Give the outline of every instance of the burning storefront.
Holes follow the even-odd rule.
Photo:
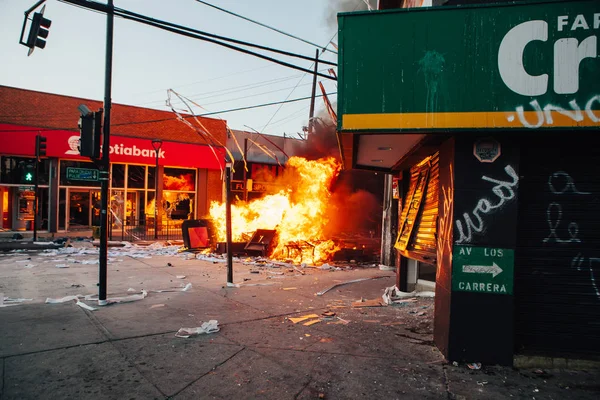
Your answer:
[[[155,225],[160,238],[181,236],[180,227],[182,221],[207,214],[210,201],[220,199],[222,194],[220,183],[221,172],[224,167],[224,149],[207,145],[205,139],[177,120],[172,113],[116,104],[113,108],[111,147],[110,219],[113,237],[131,240],[153,238]],[[41,159],[38,179],[39,229],[50,232],[89,230],[100,223],[100,187],[96,165],[79,155],[78,106],[83,103],[93,108],[101,108],[101,102],[0,86],[0,173],[0,192],[2,219],[2,228],[6,230],[33,230],[33,180],[37,177],[27,175],[34,164],[36,135],[47,138],[47,156]],[[226,125],[224,121],[201,118],[204,125],[219,142],[226,143]],[[162,144],[158,150],[154,150],[152,141]],[[160,205],[154,210],[157,196]],[[43,104],[41,111],[35,104]]]
[[[335,135],[335,126],[320,124],[306,140],[266,137],[254,133],[250,147],[241,133],[233,130],[237,143],[243,143],[247,151],[235,153],[240,159],[236,164],[231,190],[236,196],[232,209],[232,236],[239,252],[245,254],[259,254],[276,259],[315,264],[336,260],[374,261],[378,259],[379,249],[382,176],[375,173],[362,174],[355,171],[342,171]],[[210,215],[215,224],[216,238],[219,242],[225,241],[225,203],[213,202],[210,208]],[[260,191],[250,190],[249,186],[260,187]]]

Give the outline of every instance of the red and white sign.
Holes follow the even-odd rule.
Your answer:
[[[89,158],[81,157],[78,150],[79,140],[78,132],[59,130],[45,130],[34,127],[0,124],[0,154],[5,155],[28,156],[35,156],[35,138],[38,133],[47,138],[47,156],[64,159],[89,160]],[[204,145],[190,144],[164,141],[158,155],[159,165],[175,167],[185,167],[215,169],[225,168],[225,150],[221,147],[211,147]],[[156,160],[155,153],[151,140],[111,135],[110,142],[110,161],[114,163],[130,163],[154,165]]]

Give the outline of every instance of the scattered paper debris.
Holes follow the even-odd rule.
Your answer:
[[[394,266],[389,266],[381,264],[379,264],[379,270],[386,271],[395,271],[396,269],[396,267]]]
[[[136,292],[137,290],[133,288],[129,288],[128,287],[127,292]]]
[[[295,287],[290,287],[286,288],[282,288],[282,290],[297,290],[297,288]]]
[[[468,368],[472,370],[480,370],[482,366],[482,364],[480,363],[471,363],[467,364]]]
[[[202,334],[208,334],[217,332],[221,329],[218,326],[218,320],[209,320],[208,322],[204,322],[200,327],[192,328],[180,328],[178,332],[174,335],[177,337],[184,338],[188,338]]]
[[[186,284],[184,288],[181,290],[184,292],[190,291],[188,290],[192,288],[192,283],[187,283],[189,284]]]
[[[25,268],[29,268],[28,269],[35,267],[34,266],[33,264],[27,264],[23,267]]]
[[[319,296],[320,296],[337,287],[345,285],[364,281],[384,278],[388,278],[390,276],[379,276],[377,277],[363,278],[349,281],[345,282],[338,283],[322,291],[315,293]]]
[[[46,299],[45,303],[48,304],[57,304],[64,303],[70,301],[78,300],[80,296],[81,297],[84,297],[81,295],[73,295],[69,296],[66,296],[62,298],[55,299],[49,298]]]
[[[160,303],[162,304],[155,304],[150,307],[150,309],[158,308],[163,307],[166,305],[164,304]]]
[[[57,263],[56,268],[68,268],[70,267],[65,264],[58,264]]]
[[[76,304],[82,308],[83,308],[90,311],[96,311],[97,309],[97,308],[90,306],[84,303],[79,300],[77,300]]]
[[[310,326],[320,322],[322,321],[319,319],[316,319],[308,321],[303,324],[305,326]]]
[[[5,307],[15,306],[21,304],[26,301],[32,301],[32,299],[20,298],[15,298],[5,297],[3,293],[0,293],[0,308]]]
[[[379,307],[384,305],[384,303],[379,299],[375,299],[369,300],[361,299],[361,300],[353,302],[351,307]]]
[[[409,298],[422,297],[435,297],[435,292],[419,292],[415,291],[411,292],[403,292],[399,290],[397,286],[393,286],[386,288],[382,296],[383,302],[387,305],[391,305],[405,303],[407,302]],[[411,302],[416,300],[414,298]]]
[[[184,275],[177,275],[176,278],[179,279],[184,279],[187,277]]]
[[[287,318],[295,324],[300,322],[308,320],[309,319],[318,318],[320,317],[316,314],[310,314],[299,317],[293,317]]]

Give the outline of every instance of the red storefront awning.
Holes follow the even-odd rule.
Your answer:
[[[4,155],[27,156],[35,156],[35,138],[39,131],[47,140],[47,156],[64,159],[89,160],[89,158],[79,156],[78,148],[79,133],[74,131],[41,129],[35,127],[4,124],[0,124],[0,154]],[[182,143],[163,141],[159,154],[159,164],[164,166],[201,168],[210,169],[220,169],[225,167],[225,151],[223,147],[211,147],[204,145]],[[111,135],[110,142],[110,161],[114,163],[129,163],[155,165],[155,155],[151,140],[123,136]]]

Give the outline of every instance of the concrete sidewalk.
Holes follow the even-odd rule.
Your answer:
[[[600,393],[597,371],[534,370],[484,366],[479,370],[471,370],[465,365],[449,365],[432,343],[433,298],[421,298],[402,306],[352,308],[354,300],[380,298],[384,288],[394,284],[394,274],[374,268],[358,268],[332,272],[306,267],[304,276],[287,267],[269,268],[235,262],[234,281],[243,285],[238,288],[224,288],[226,268],[224,263],[182,258],[178,256],[153,256],[149,258],[115,257],[109,267],[109,297],[131,295],[128,289],[150,291],[146,298],[135,302],[115,304],[89,312],[71,301],[61,304],[44,304],[45,299],[80,294],[97,294],[97,264],[85,264],[98,257],[70,255],[44,256],[36,252],[0,256],[0,292],[11,298],[32,298],[18,305],[0,308],[0,399],[312,399],[397,398],[466,399],[559,399],[563,398],[596,399]],[[196,327],[211,319],[219,320],[220,332],[185,339],[174,336],[180,327]],[[337,318],[307,326],[301,322],[294,324],[289,318],[312,314],[320,315],[326,311],[335,312]],[[337,283],[361,278],[377,278],[337,287],[319,297],[314,294]],[[188,291],[180,291],[188,283],[193,284]]]

